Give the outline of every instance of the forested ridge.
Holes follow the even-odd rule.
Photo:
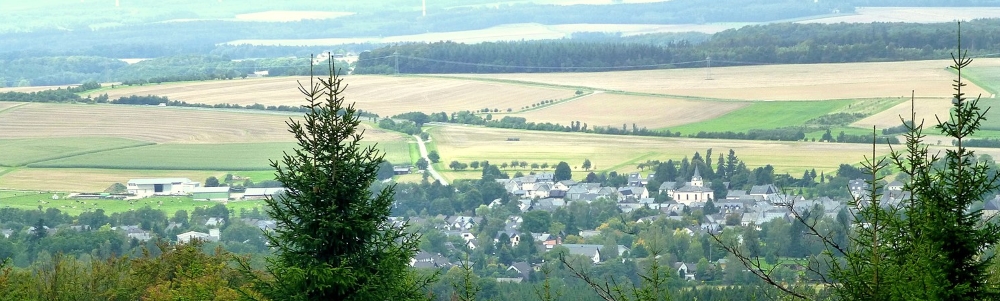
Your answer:
[[[354,73],[394,73],[397,62],[400,73],[462,73],[606,71],[669,68],[706,67],[711,56],[711,66],[771,64],[830,63],[937,59],[948,58],[950,38],[955,34],[951,24],[872,23],[868,24],[812,24],[779,23],[766,25],[749,26],[717,33],[705,42],[696,44],[685,41],[668,41],[663,47],[640,43],[582,42],[573,40],[504,42],[465,44],[451,42],[413,43],[386,47],[362,53]],[[1000,30],[1000,20],[978,20],[966,24],[970,55],[1000,53],[1000,36],[991,33]],[[610,37],[602,41],[615,40]]]

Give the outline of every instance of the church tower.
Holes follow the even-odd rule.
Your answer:
[[[690,185],[696,187],[704,187],[703,179],[701,178],[699,170],[697,166],[696,166],[695,170],[690,182]]]

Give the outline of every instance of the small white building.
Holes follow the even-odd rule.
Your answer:
[[[147,197],[157,195],[187,195],[195,188],[200,186],[200,183],[191,180],[187,178],[158,178],[154,179],[132,179],[127,182],[127,189],[129,193],[139,197]]]
[[[187,243],[191,241],[196,239],[204,241],[212,241],[210,234],[200,232],[190,231],[177,235],[177,243]],[[218,240],[217,236],[214,240]]]

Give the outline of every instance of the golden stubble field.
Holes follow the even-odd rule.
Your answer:
[[[575,90],[531,86],[458,79],[361,75],[342,76],[347,87],[343,95],[347,102],[355,102],[358,109],[374,112],[382,116],[388,116],[412,111],[435,112],[452,112],[487,108],[505,110],[509,108],[516,109],[544,100],[568,98],[574,95]],[[151,95],[166,96],[173,100],[209,104],[226,103],[246,105],[257,103],[265,105],[301,105],[305,103],[304,97],[297,89],[297,80],[308,81],[308,77],[274,77],[272,78],[198,82],[177,84],[150,85],[117,89],[106,91],[111,99],[131,95]]]
[[[141,178],[186,177],[194,181],[201,182],[210,176],[214,176],[221,179],[226,173],[213,171],[169,170],[138,170],[116,169],[68,169],[60,168],[56,169],[46,168],[39,169],[23,168],[3,175],[2,182],[5,187],[26,190],[49,191],[74,191],[97,192],[102,191],[110,186],[110,183],[124,183],[130,179]]]
[[[588,123],[589,127],[598,126],[608,126],[619,127],[626,122],[629,128],[634,123],[643,127],[654,129],[708,120],[741,108],[749,104],[748,102],[732,102],[698,101],[658,97],[638,96],[607,93],[596,93],[586,96],[540,109],[512,115],[525,118],[529,121],[538,123],[549,122],[568,125],[573,121]]]
[[[513,74],[484,74],[460,75],[465,77],[516,80],[552,84],[583,86],[609,90],[742,100],[816,100],[893,97],[909,96],[911,90],[916,90],[920,97],[946,97],[951,94],[951,82],[956,76],[946,69],[952,62],[945,60],[895,62],[824,64],[774,65],[711,68],[711,80],[707,80],[709,72],[706,68],[653,70],[616,72]],[[981,93],[983,89],[970,84],[967,93]]]
[[[0,112],[0,139],[54,137],[116,137],[160,143],[232,143],[285,142],[294,141],[285,123],[291,115],[235,112],[215,110],[145,106],[47,104],[29,104]],[[399,139],[397,135],[364,124],[366,140],[377,141]]]

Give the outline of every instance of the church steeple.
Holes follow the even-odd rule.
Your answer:
[[[691,186],[699,187],[703,187],[704,185],[703,180],[700,174],[700,172],[698,166],[697,167],[696,165],[695,170],[690,183]]]

